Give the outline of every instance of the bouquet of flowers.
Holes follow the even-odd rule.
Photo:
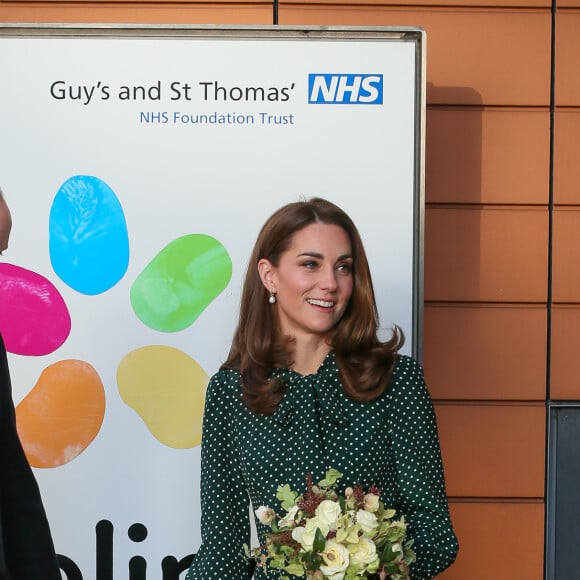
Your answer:
[[[412,547],[412,540],[405,540],[407,525],[403,517],[395,519],[395,510],[385,508],[380,499],[381,490],[372,485],[365,493],[361,486],[346,489],[344,496],[339,496],[334,489],[342,474],[331,468],[323,480],[313,486],[311,474],[307,476],[307,491],[301,496],[287,485],[278,486],[277,496],[286,514],[279,516],[268,506],[261,506],[255,512],[260,522],[271,527],[271,532],[266,535],[266,545],[261,548],[247,549],[247,555],[255,557],[258,567],[278,569],[281,580],[290,580],[290,576],[304,577],[308,580],[349,580],[377,578],[381,580],[406,580],[410,578],[408,566],[416,560]]]

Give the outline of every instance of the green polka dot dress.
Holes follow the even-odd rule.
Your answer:
[[[250,412],[242,403],[239,373],[223,369],[212,377],[207,392],[203,422],[201,493],[202,516],[201,521],[202,543],[185,580],[246,580],[249,572],[242,545],[250,544],[249,501],[256,508],[265,504],[283,513],[275,495],[278,486],[286,483],[299,492],[304,491],[308,472],[318,482],[331,466],[344,474],[339,483],[339,491],[358,483],[367,488],[372,482],[382,489],[382,499],[387,506],[396,508],[409,522],[409,535],[413,537],[417,560],[411,570],[412,580],[430,579],[454,562],[458,547],[449,516],[435,415],[420,365],[410,357],[399,356],[390,386],[380,398],[368,403],[355,403],[343,393],[334,356],[331,351],[315,374],[304,376],[287,369],[275,370],[274,375],[283,376],[287,385],[286,394],[273,415],[267,417]],[[277,579],[277,572],[257,569],[254,579]],[[256,521],[260,544],[269,529]]]

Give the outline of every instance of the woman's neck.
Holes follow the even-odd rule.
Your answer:
[[[331,349],[330,346],[325,338],[317,338],[309,340],[296,340],[294,347],[294,361],[291,368],[298,373],[304,375],[314,374],[319,368]]]

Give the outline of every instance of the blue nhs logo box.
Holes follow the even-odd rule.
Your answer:
[[[309,73],[308,78],[308,104],[343,104],[376,105],[383,104],[383,74],[343,74],[337,73],[327,74]]]

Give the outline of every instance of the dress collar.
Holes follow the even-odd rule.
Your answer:
[[[324,359],[316,373],[309,375],[302,375],[286,368],[275,369],[270,376],[281,377],[286,381],[286,393],[272,416],[273,420],[288,427],[293,421],[294,413],[299,412],[295,394],[297,389],[312,387],[315,392],[320,404],[321,415],[324,419],[341,426],[349,426],[351,422],[345,410],[345,397],[340,383],[338,366],[335,359],[334,352],[331,350]],[[296,385],[295,383],[300,382],[309,377],[308,385]]]

